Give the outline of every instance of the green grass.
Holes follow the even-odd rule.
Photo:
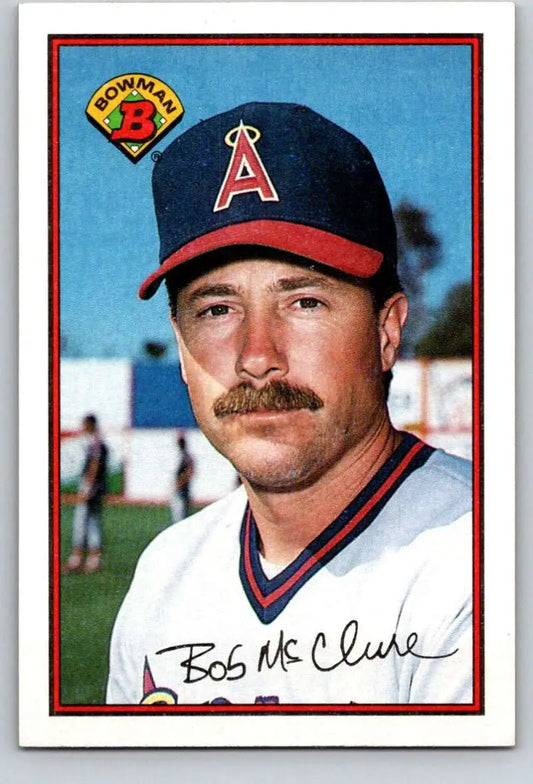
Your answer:
[[[106,506],[103,513],[103,568],[101,572],[90,574],[69,574],[61,578],[61,602],[60,615],[61,637],[61,704],[105,704],[105,689],[107,677],[109,642],[115,617],[130,583],[138,557],[152,538],[169,524],[168,510],[164,507]],[[61,561],[65,560],[70,552],[73,506],[63,505],[61,515]]]
[[[108,472],[107,477],[107,492],[110,494],[124,494],[124,473],[121,469],[120,471]],[[75,478],[61,483],[61,492],[73,494],[78,492],[79,488],[79,478]]]

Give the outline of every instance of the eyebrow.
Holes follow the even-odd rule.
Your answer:
[[[312,275],[308,275],[295,278],[283,278],[279,280],[274,284],[273,291],[286,292],[294,291],[303,288],[312,287],[316,287],[324,289],[330,289],[335,287],[335,283],[329,280],[325,277]]]
[[[309,287],[316,287],[324,289],[330,289],[335,286],[334,282],[329,280],[325,277],[313,275],[305,275],[297,277],[281,278],[274,283],[271,288],[274,292],[289,292]],[[187,304],[191,305],[199,300],[211,297],[221,297],[238,295],[240,291],[239,287],[232,286],[228,284],[220,283],[208,283],[198,287],[185,297]]]
[[[197,288],[190,293],[186,297],[187,302],[192,304],[194,302],[207,297],[231,296],[238,293],[238,288],[225,284],[206,284]]]

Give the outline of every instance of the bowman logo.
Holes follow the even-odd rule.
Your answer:
[[[114,144],[135,163],[143,157],[153,145],[158,140],[182,117],[184,110],[180,100],[176,93],[163,82],[147,74],[126,74],[112,78],[98,89],[91,98],[86,109],[88,119]]]

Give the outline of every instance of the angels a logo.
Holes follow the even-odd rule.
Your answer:
[[[184,109],[178,96],[168,85],[154,77],[146,74],[124,74],[112,78],[96,90],[85,109],[88,119],[119,149],[134,163],[141,159],[159,139],[170,130],[183,115]]]
[[[224,210],[229,207],[234,197],[240,194],[256,192],[261,201],[280,201],[277,192],[257,149],[256,144],[262,136],[259,129],[249,125],[245,125],[242,120],[238,126],[229,130],[224,139],[225,144],[232,148],[232,154],[222,183],[213,208],[213,212]]]

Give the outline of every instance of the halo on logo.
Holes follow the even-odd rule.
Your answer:
[[[260,130],[253,126],[243,124],[241,120],[240,125],[227,132],[224,138],[224,141],[226,145],[232,148],[236,146],[238,137],[241,130],[246,131],[251,143],[254,144],[261,138],[261,134]]]

